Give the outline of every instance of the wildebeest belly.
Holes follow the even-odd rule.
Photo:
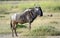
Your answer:
[[[21,24],[26,23],[28,22],[26,16],[22,15],[24,16],[17,16],[17,17],[16,21]]]

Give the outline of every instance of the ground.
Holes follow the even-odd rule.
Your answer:
[[[10,1],[6,2],[8,1],[1,2],[0,5],[0,38],[60,38],[60,1],[50,1],[52,0],[45,1],[41,0],[43,1],[28,1],[30,2],[24,1],[12,1],[12,2]],[[30,32],[28,28],[29,24],[27,23],[20,25],[22,24],[19,24],[17,26],[18,37],[14,36],[16,37],[12,37],[11,33],[10,20],[11,18],[9,17],[15,13],[21,13],[26,9],[30,7],[31,7],[35,6],[33,5],[36,4],[40,5],[43,11],[43,17],[39,17],[39,16],[35,19],[31,25],[32,29],[31,27],[31,31]],[[51,17],[51,15],[52,15],[52,16]]]
[[[13,37],[10,35],[12,34],[0,34],[0,38],[56,38],[60,38],[60,36],[21,36],[15,37],[17,36]]]
[[[47,25],[47,26],[52,26],[58,29],[57,30],[60,30],[60,13],[59,12],[58,13],[44,13],[44,16],[43,17],[39,17],[39,16],[34,20],[34,22],[32,23],[32,25],[31,25],[32,28],[30,29],[33,30],[40,27],[40,26],[46,26]],[[5,17],[0,17],[0,21],[2,21],[0,22],[1,25],[0,25],[0,38],[8,38],[9,35],[9,38],[12,38],[12,36],[11,36],[11,29],[10,29],[10,25],[9,26],[10,18],[9,18],[12,14],[9,14],[9,15],[4,15]],[[34,36],[23,36],[26,34],[30,31],[28,30],[28,23],[27,24],[22,24],[25,25],[25,26],[19,27],[17,28],[17,31],[19,36],[14,38],[20,38],[21,37],[21,38],[24,38],[24,37],[34,37]],[[59,36],[57,37],[57,36],[45,36],[40,38],[44,38],[45,37],[45,38],[50,38],[51,37],[51,38],[59,38]],[[52,17],[47,15],[51,15],[52,14]],[[40,36],[38,36],[39,38]],[[25,27],[26,26],[26,28]],[[1,14],[2,15],[2,14]],[[37,37],[37,36],[36,36]]]

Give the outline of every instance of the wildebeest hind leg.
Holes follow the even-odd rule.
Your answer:
[[[16,31],[16,27],[14,30],[16,36],[18,36]]]
[[[14,37],[13,27],[12,30],[12,37]]]
[[[12,20],[10,24],[11,25],[12,35],[13,38],[14,36],[14,34],[13,29],[14,31]]]
[[[15,35],[18,36],[16,30],[16,25],[18,24],[15,24],[14,29]]]
[[[16,25],[14,31],[15,31],[15,35],[18,36],[16,30]]]

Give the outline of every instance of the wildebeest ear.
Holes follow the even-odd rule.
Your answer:
[[[34,4],[34,7],[40,7],[40,4]]]

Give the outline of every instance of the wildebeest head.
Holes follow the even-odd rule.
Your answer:
[[[39,6],[35,7],[34,8],[35,11],[38,15],[43,16],[43,13],[41,7],[37,7]]]

